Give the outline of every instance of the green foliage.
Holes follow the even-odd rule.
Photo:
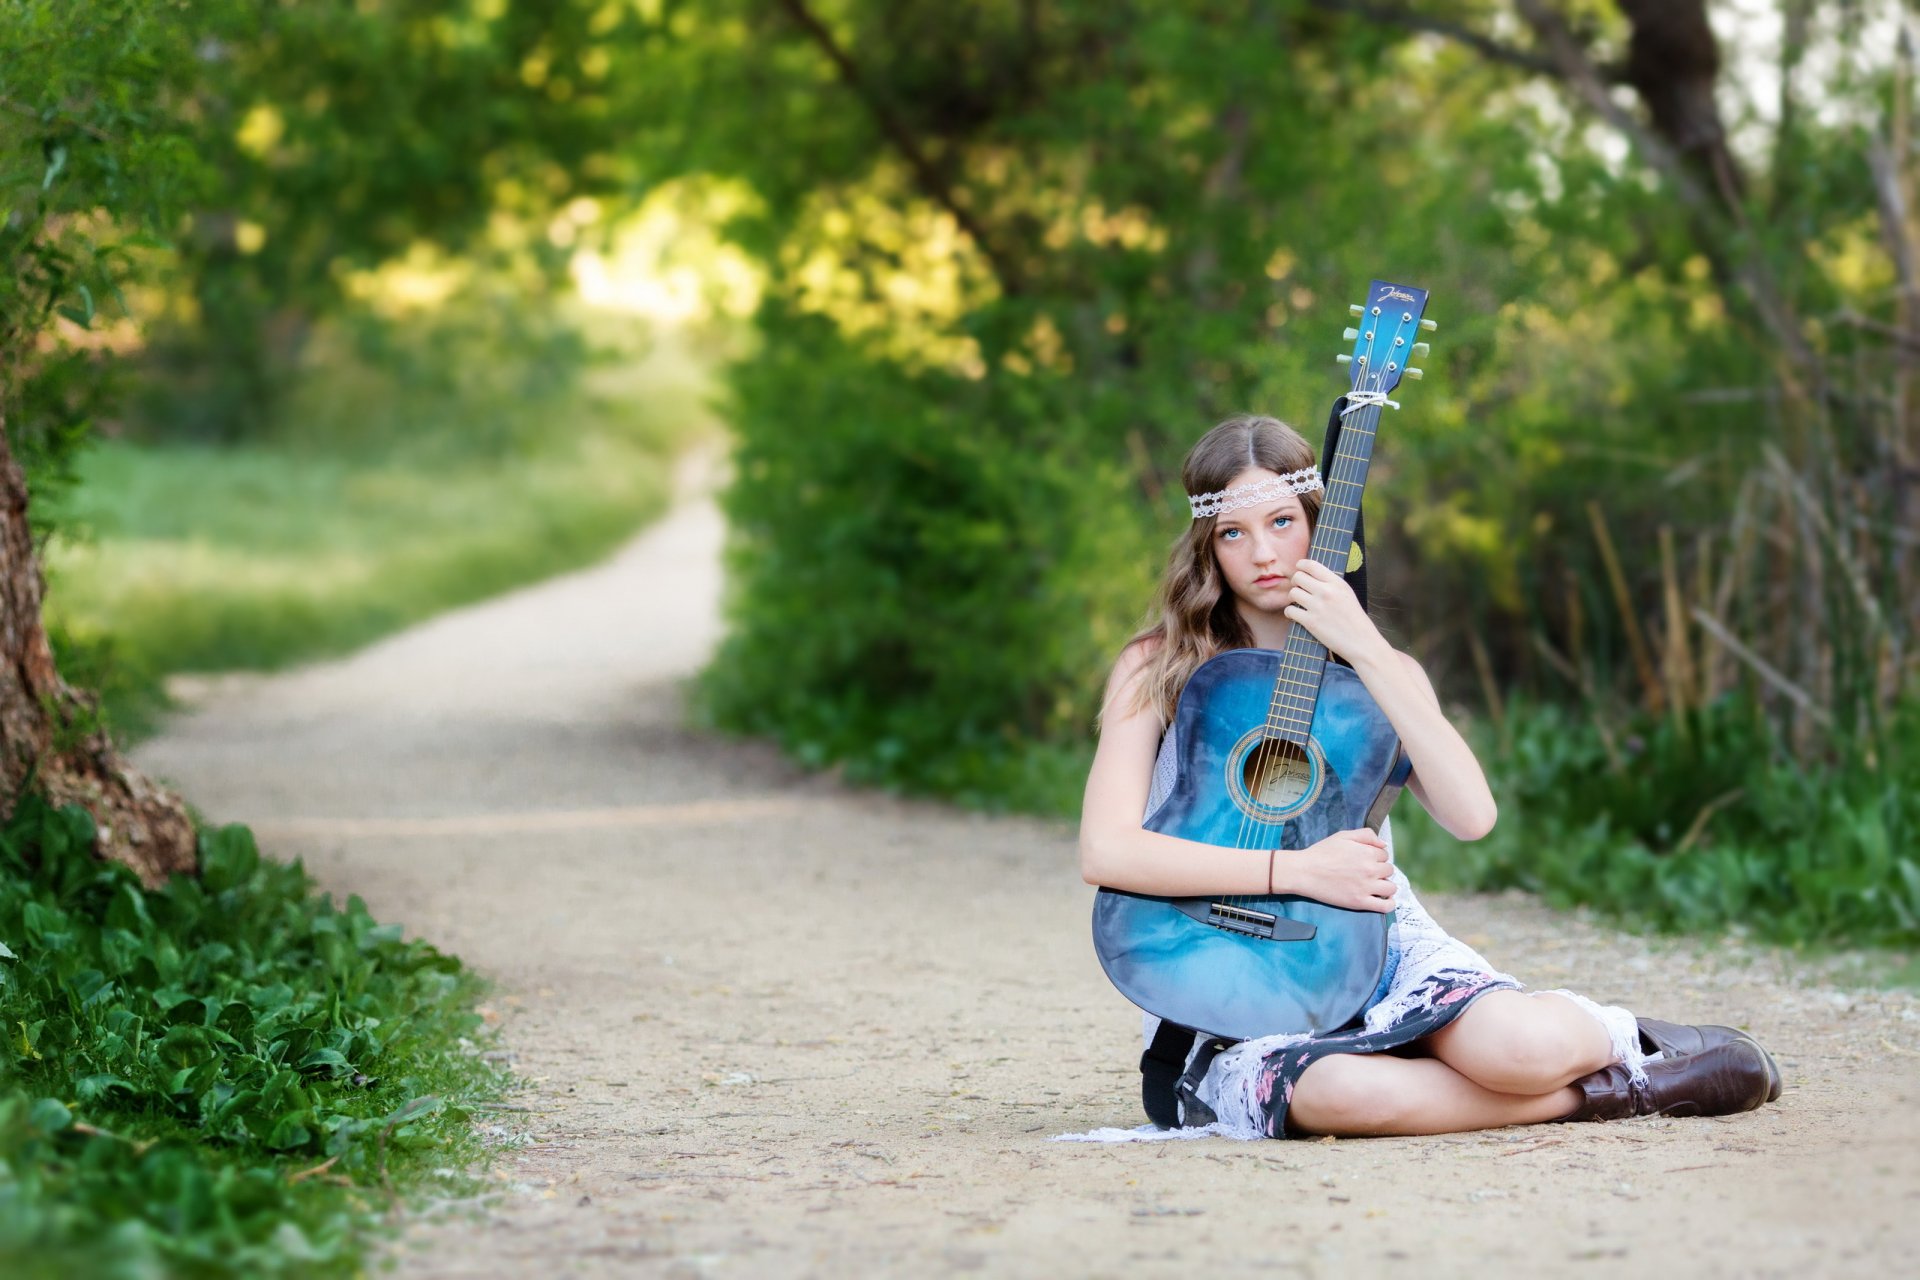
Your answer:
[[[1473,844],[1456,843],[1413,804],[1395,809],[1403,864],[1417,884],[1480,890],[1523,887],[1562,907],[1586,903],[1634,924],[1670,931],[1743,929],[1776,941],[1914,947],[1920,933],[1920,699],[1908,699],[1890,713],[1889,751],[1872,758],[1847,750],[1814,769],[1788,751],[1752,704],[1730,699],[1684,716],[1641,721],[1612,743],[1597,725],[1552,705],[1510,707],[1505,738],[1485,731],[1477,744],[1502,812],[1493,834]]]
[[[391,0],[381,4],[247,4],[198,64],[193,95],[196,141],[212,177],[210,195],[194,212],[168,271],[169,285],[191,299],[155,330],[148,371],[173,383],[167,405],[149,424],[173,438],[218,442],[254,438],[272,427],[320,321],[343,310],[350,273],[400,258],[421,244],[521,264],[530,289],[563,273],[572,245],[552,220],[570,201],[585,196],[635,193],[630,168],[616,150],[633,128],[620,102],[654,21],[641,8],[592,0],[554,0],[541,4],[449,4],[444,0]]]
[[[76,806],[57,811],[28,795],[0,833],[0,1191],[0,1269],[10,1275],[177,1276],[356,1275],[383,1181],[409,1191],[439,1166],[479,1155],[468,1127],[473,1103],[499,1095],[504,1078],[473,1051],[481,982],[449,955],[373,920],[357,896],[341,907],[315,892],[304,869],[261,859],[248,830],[234,825],[201,835],[202,876],[146,891],[128,869],[93,857],[91,818]],[[292,1177],[329,1160],[321,1176]]]
[[[181,22],[178,8],[125,0],[23,0],[0,7],[0,252],[0,417],[13,451],[37,489],[49,491],[67,480],[72,456],[111,396],[112,384],[98,369],[98,332],[127,313],[122,287],[134,277],[137,257],[156,246],[182,212],[207,190],[209,172],[192,141],[194,126],[178,112],[182,98],[201,64],[194,41],[217,35],[228,5],[204,4],[199,22]]]
[[[778,327],[766,350],[734,371],[735,413],[746,463],[725,499],[732,540],[733,630],[704,680],[709,710],[725,725],[775,735],[808,764],[842,761],[856,778],[937,790],[984,804],[1043,788],[1046,755],[1028,752],[1030,744],[1071,741],[1086,731],[1085,699],[1060,694],[1097,658],[1076,619],[1106,615],[1147,588],[1144,577],[1095,573],[1117,539],[1138,539],[1134,523],[1098,514],[1124,501],[1125,476],[1066,447],[1028,453],[1012,448],[1003,430],[1028,425],[1062,386],[984,383],[931,372],[917,377],[848,348],[819,318],[792,317]],[[1081,433],[1062,406],[1054,425],[1061,446]],[[1150,552],[1136,541],[1133,564]],[[858,600],[858,608],[820,606]]]
[[[0,7],[0,240],[0,418],[38,496],[67,481],[70,457],[98,421],[114,421],[123,394],[145,379],[145,423],[179,439],[228,440],[258,435],[280,417],[280,400],[299,380],[307,345],[346,304],[353,275],[427,244],[513,262],[532,293],[564,272],[574,227],[553,217],[583,195],[634,195],[633,174],[615,148],[635,132],[617,103],[660,16],[590,0],[536,6],[408,0],[377,4],[256,4],[246,0],[25,0]],[[140,379],[126,380],[115,354],[139,346]],[[143,285],[139,315],[127,298]]]

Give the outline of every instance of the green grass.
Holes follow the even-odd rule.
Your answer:
[[[202,833],[203,875],[146,891],[128,869],[93,857],[91,819],[77,806],[56,812],[29,795],[0,832],[0,1275],[29,1278],[354,1276],[390,1209],[436,1195],[470,1198],[479,1184],[468,1170],[488,1156],[470,1121],[504,1092],[508,1076],[481,1056],[492,1041],[475,1006],[486,985],[453,958],[372,919],[356,897],[341,906],[316,893],[304,869],[260,859],[244,827]]]
[[[619,398],[582,392],[520,407],[515,431],[465,431],[448,420],[460,405],[442,405],[443,419],[405,434],[363,431],[331,451],[310,427],[264,443],[226,446],[100,441],[79,461],[79,482],[51,515],[61,534],[49,544],[47,619],[64,670],[71,682],[101,690],[110,723],[136,735],[152,723],[165,675],[173,672],[268,668],[347,651],[435,613],[592,562],[657,515],[667,503],[672,456],[708,425],[697,380],[681,368]]]

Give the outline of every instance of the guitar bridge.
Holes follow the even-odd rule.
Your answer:
[[[1205,922],[1223,930],[1271,940],[1303,941],[1312,939],[1317,931],[1315,926],[1286,917],[1238,905],[1219,902],[1209,902]]]
[[[1271,936],[1272,928],[1277,918],[1273,914],[1222,903],[1210,903],[1208,923],[1234,931],[1254,933],[1259,936]]]

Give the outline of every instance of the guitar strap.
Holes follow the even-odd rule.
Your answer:
[[[1197,1089],[1215,1057],[1236,1042],[1217,1037],[1207,1037],[1196,1052],[1194,1048],[1195,1030],[1163,1019],[1141,1059],[1143,1105],[1151,1122],[1163,1128],[1195,1127],[1213,1123],[1218,1117],[1197,1095]]]
[[[1216,1056],[1236,1042],[1208,1036],[1195,1051],[1196,1030],[1163,1019],[1140,1061],[1143,1106],[1151,1122],[1163,1128],[1196,1127],[1214,1122],[1218,1117],[1197,1095],[1199,1085]],[[1345,578],[1354,591],[1364,612],[1368,606],[1366,555],[1364,549],[1364,498],[1361,511],[1355,513],[1353,544],[1359,552],[1357,565],[1351,556]],[[1330,414],[1320,458],[1325,467],[1337,447],[1346,397],[1337,398]]]
[[[1363,610],[1367,612],[1368,602],[1366,556],[1364,546],[1364,489],[1359,509],[1355,515],[1353,545],[1359,552],[1357,565],[1353,564],[1354,557],[1350,555],[1348,572],[1344,576],[1354,591]],[[1327,426],[1323,446],[1319,455],[1323,467],[1328,466],[1338,444],[1341,429],[1342,413],[1348,401],[1343,395],[1334,403]]]

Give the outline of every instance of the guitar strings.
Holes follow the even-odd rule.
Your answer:
[[[1311,727],[1310,710],[1318,699],[1304,691],[1317,664],[1315,650],[1324,650],[1298,622],[1290,630],[1283,652],[1274,700],[1270,705],[1262,740],[1257,749],[1256,779],[1262,777],[1275,756],[1282,753],[1286,720],[1305,726],[1302,737]],[[1330,467],[1331,492],[1336,486],[1357,482],[1361,463],[1350,455],[1337,455]],[[1322,563],[1329,563],[1331,552],[1322,552],[1327,558],[1313,556]]]
[[[1311,650],[1297,651],[1294,644],[1304,634],[1310,636],[1297,621],[1290,628],[1284,647],[1274,695],[1270,702],[1260,740],[1253,747],[1252,777],[1258,787],[1279,747],[1278,734],[1282,728],[1277,718],[1284,697],[1307,698],[1307,694],[1280,692],[1296,683],[1289,675],[1301,678],[1296,682],[1304,686],[1312,670]],[[1363,463],[1350,451],[1336,451],[1335,459],[1329,460],[1329,495],[1335,483],[1356,483],[1364,474]],[[1265,835],[1264,828],[1271,824],[1254,816],[1252,807],[1260,802],[1260,792],[1250,787],[1247,807],[1241,812],[1235,847],[1250,848],[1252,835]],[[1372,359],[1379,341],[1380,326],[1376,325],[1367,343],[1365,381],[1379,379],[1378,362]],[[1294,714],[1280,719],[1304,720],[1310,731],[1311,718],[1299,715],[1306,709],[1288,701],[1284,708]],[[1370,405],[1372,416],[1377,420],[1378,408]],[[1364,389],[1378,390],[1378,383]]]
[[[1274,696],[1270,701],[1261,739],[1254,747],[1253,776],[1258,785],[1279,748],[1281,720],[1301,720],[1304,708],[1281,698],[1302,699],[1317,707],[1317,697],[1290,689],[1296,683],[1304,687],[1315,666],[1324,664],[1324,656],[1316,658],[1312,649],[1326,649],[1297,621],[1291,625],[1284,647]],[[1328,492],[1330,500],[1334,484],[1352,484],[1358,493],[1364,486],[1364,476],[1371,462],[1370,446],[1364,459],[1354,450],[1339,451],[1329,463]],[[1235,846],[1251,849],[1250,838],[1270,824],[1253,816],[1252,805],[1260,803],[1259,791],[1249,789],[1249,806],[1242,812]],[[1383,326],[1376,324],[1367,344],[1367,371],[1361,381],[1372,383],[1361,390],[1379,390],[1384,375],[1373,358]],[[1366,405],[1352,427],[1370,438],[1374,436],[1380,414],[1379,405]],[[1310,545],[1309,556],[1334,569],[1332,549],[1323,549],[1324,559],[1314,555]],[[1305,635],[1301,649],[1294,644]],[[1311,716],[1304,717],[1310,732]],[[1263,895],[1237,895],[1228,899]],[[1292,714],[1278,715],[1283,710]]]
[[[1296,682],[1287,674],[1292,667],[1298,629],[1297,624],[1290,629],[1283,647],[1280,669],[1258,739],[1251,748],[1250,773],[1255,785],[1248,788],[1248,805],[1241,810],[1235,838],[1236,848],[1252,848],[1254,835],[1260,836],[1262,845],[1279,837],[1266,829],[1272,824],[1255,816],[1254,806],[1262,803],[1267,771],[1280,748],[1276,736],[1280,728],[1279,719],[1301,720],[1301,708],[1292,700],[1301,696],[1289,688]],[[1336,459],[1329,471],[1338,468]],[[1292,714],[1281,716],[1282,709]]]
[[[1276,684],[1276,696],[1270,704],[1261,740],[1255,748],[1255,779],[1262,782],[1275,757],[1285,752],[1282,721],[1291,720],[1305,726],[1299,736],[1309,740],[1299,748],[1308,758],[1304,766],[1311,772],[1310,743],[1311,710],[1317,706],[1317,694],[1302,693],[1316,667],[1324,669],[1326,649],[1297,621],[1289,631]],[[1329,468],[1329,495],[1348,484],[1360,491],[1367,461],[1345,450],[1336,456]],[[1260,835],[1262,844],[1278,840],[1282,833],[1266,831],[1271,824],[1242,811],[1240,847],[1250,847],[1250,836]],[[1335,556],[1331,548],[1322,548],[1320,555],[1308,554],[1331,569]],[[1371,406],[1360,416],[1377,419],[1379,408]],[[1254,803],[1261,802],[1257,791],[1248,798]],[[1356,422],[1358,429],[1372,433]]]
[[[1306,685],[1315,665],[1313,650],[1322,647],[1296,622],[1290,629],[1285,647],[1274,699],[1270,703],[1261,741],[1255,748],[1255,779],[1261,778],[1279,747],[1276,740],[1283,727],[1278,721],[1289,719],[1311,725],[1311,717],[1301,715],[1309,709],[1293,701],[1282,702],[1282,698],[1297,699],[1311,703],[1316,700],[1292,687]],[[1352,483],[1357,485],[1364,471],[1362,461],[1350,451],[1337,452],[1329,467],[1332,484]],[[1239,841],[1242,847],[1247,847],[1250,813],[1243,811]],[[1378,343],[1378,328],[1367,344],[1369,358]],[[1382,375],[1371,372],[1363,377],[1373,379]],[[1262,820],[1253,820],[1256,827],[1268,825]],[[1376,363],[1369,359],[1367,368],[1374,369]],[[1370,407],[1376,419],[1379,409]],[[1281,716],[1281,710],[1294,714]]]

